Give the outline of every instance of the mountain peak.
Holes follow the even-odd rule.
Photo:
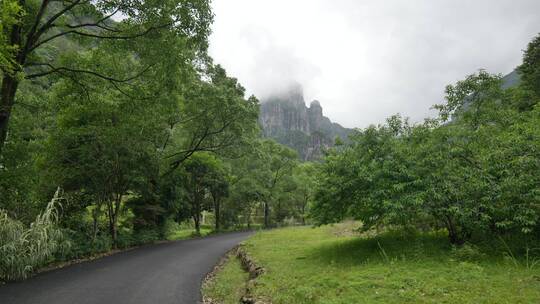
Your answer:
[[[319,101],[317,100],[313,100],[310,104],[310,108],[316,107],[321,108],[322,108]]]
[[[303,88],[301,84],[297,82],[293,82],[283,87],[285,88],[281,90],[272,94],[268,97],[262,100],[263,103],[271,101],[275,101],[277,100],[299,106],[305,106],[304,94],[303,93]]]
[[[305,103],[302,86],[297,83],[292,83],[284,90],[276,93],[265,99],[261,102],[260,123],[263,130],[264,136],[272,138],[281,143],[289,146],[297,151],[303,160],[314,160],[321,157],[324,149],[333,146],[336,136],[346,140],[350,131],[336,123],[332,123],[329,118],[324,116],[322,106],[318,100],[313,100],[308,108]]]

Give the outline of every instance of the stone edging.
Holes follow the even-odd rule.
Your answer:
[[[220,271],[230,258],[238,258],[244,271],[246,271],[249,275],[249,279],[246,283],[244,295],[239,299],[239,303],[248,304],[271,304],[268,302],[257,299],[252,295],[252,291],[258,277],[265,272],[264,268],[256,263],[240,244],[229,251],[206,277],[203,281],[203,286],[212,282],[215,278],[216,274]],[[220,304],[219,302],[204,295],[203,296],[203,304]]]
[[[265,269],[254,261],[243,247],[238,247],[236,255],[245,271],[249,273],[249,279],[246,284],[245,295],[240,299],[240,303],[247,304],[266,304],[268,303],[254,297],[252,293],[253,289],[256,284],[256,280],[259,276],[265,272]]]
[[[201,290],[207,285],[211,283],[215,278],[218,272],[222,270],[224,266],[229,260],[231,257],[236,256],[236,253],[238,249],[239,245],[237,245],[227,252],[219,261],[217,265],[215,265],[213,269],[204,277]],[[220,304],[218,301],[211,298],[203,294],[202,297],[202,304]]]

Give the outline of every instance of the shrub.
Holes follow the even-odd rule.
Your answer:
[[[156,229],[150,230],[152,229],[147,229],[149,230],[144,230],[138,231],[136,235],[134,237],[134,245],[141,245],[153,243],[161,239],[160,235],[160,231]]]
[[[480,251],[478,247],[474,245],[467,243],[464,244],[460,246],[453,246],[452,254],[455,259],[459,261],[466,261],[470,262],[479,261],[483,259],[486,255]]]
[[[37,216],[36,220],[27,227],[19,221],[10,218],[5,211],[0,210],[0,279],[5,280],[18,280],[26,278],[35,271],[37,267],[42,266],[48,262],[60,248],[64,246],[63,242],[64,240],[62,232],[57,226],[58,215],[57,206],[60,199],[60,190],[58,189],[53,198],[48,204],[44,212]]]

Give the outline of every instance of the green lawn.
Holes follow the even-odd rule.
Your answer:
[[[540,266],[527,268],[524,262],[505,258],[501,252],[487,254],[469,247],[456,250],[451,248],[444,234],[428,234],[406,237],[390,233],[372,237],[353,235],[345,224],[332,227],[311,228],[307,227],[278,229],[258,233],[245,243],[245,248],[258,263],[266,268],[266,272],[258,278],[254,290],[255,295],[274,304],[288,303],[448,303],[540,303]],[[233,280],[226,273],[217,278],[217,285],[227,288]],[[227,265],[239,272],[237,265]]]

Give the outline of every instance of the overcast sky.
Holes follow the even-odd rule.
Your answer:
[[[370,1],[364,0],[213,0],[215,19],[210,44],[210,52],[216,63],[222,64],[232,76],[237,77],[249,93],[261,98],[286,87],[290,82],[297,81],[303,86],[307,104],[314,99],[319,100],[326,116],[347,127],[362,127],[383,122],[386,117],[396,113],[411,117],[414,122],[433,114],[431,106],[442,101],[444,87],[482,68],[492,73],[508,74],[521,62],[522,51],[530,40],[540,31],[540,0],[459,0]]]

